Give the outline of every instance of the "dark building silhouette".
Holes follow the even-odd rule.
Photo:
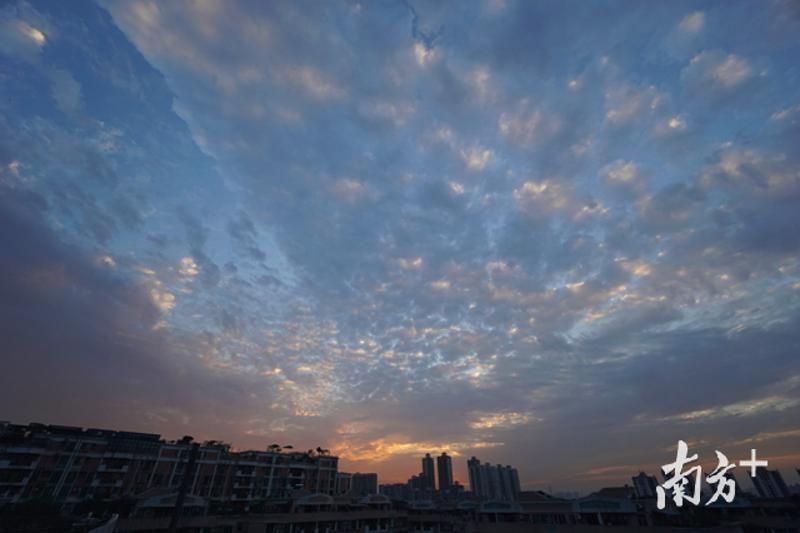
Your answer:
[[[267,498],[288,497],[301,492],[335,494],[337,482],[338,458],[325,454],[273,451],[252,451],[232,452],[229,445],[216,441],[207,441],[198,446],[198,459],[193,465],[189,459],[194,444],[191,436],[175,441],[165,441],[155,434],[38,424],[20,425],[0,422],[0,505],[47,498],[66,507],[88,500],[100,501],[134,497],[153,490],[177,491],[188,475],[188,495],[219,502],[233,502],[244,505]],[[375,490],[378,478],[373,473]]]
[[[411,500],[409,485],[408,483],[393,483],[391,484],[384,484],[379,486],[379,494],[385,495],[392,500],[399,501],[404,501]]]
[[[637,531],[645,527],[659,527],[659,531],[689,530],[738,531],[800,531],[800,509],[796,498],[781,498],[788,491],[779,473],[760,469],[755,483],[761,497],[742,494],[732,503],[718,502],[703,509],[703,513],[681,512],[669,502],[669,513],[657,509],[654,499],[639,496],[652,488],[650,477],[641,473],[632,479],[647,488],[607,487],[585,497],[561,498],[542,492],[519,492],[516,470],[509,466],[482,464],[474,457],[467,462],[474,495],[460,494],[462,487],[453,481],[444,493],[420,489],[421,476],[415,476],[409,484],[381,485],[381,495],[375,494],[377,474],[339,474],[336,458],[324,453],[285,453],[277,445],[266,451],[233,452],[223,443],[211,441],[200,444],[188,437],[175,441],[163,441],[159,435],[35,424],[24,426],[0,422],[0,529],[6,531],[64,531],[63,524],[73,523],[80,507],[90,502],[95,521],[108,521],[112,514],[120,513],[112,529],[117,533],[214,532],[310,532],[317,531],[402,533],[428,531],[503,533],[524,533],[560,529],[577,533],[587,531]],[[60,508],[62,516],[40,516],[30,513],[30,502],[48,500]],[[97,525],[87,518],[75,532]],[[445,470],[450,464],[450,458],[443,454],[439,462]]]
[[[521,490],[517,469],[510,466],[483,464],[473,456],[468,462],[468,469],[470,484],[470,489],[474,495],[481,499],[516,501]]]
[[[452,460],[446,453],[442,453],[437,459],[438,480],[439,484],[438,487],[440,491],[445,491],[449,489],[453,483],[452,466]]]
[[[351,493],[358,495],[370,495],[378,493],[378,475],[375,473],[354,473],[351,478]]]
[[[756,468],[756,475],[752,480],[754,486],[759,495],[763,498],[770,498],[777,499],[790,497],[790,492],[779,471],[775,470],[768,470],[765,468]]]
[[[632,477],[633,484],[637,497],[642,498],[656,498],[657,495],[656,490],[658,482],[655,476],[650,476],[641,471],[637,476]]]
[[[422,489],[435,489],[434,460],[428,452],[422,460]]]
[[[345,494],[351,491],[352,473],[339,472],[337,473],[336,490],[336,494]]]

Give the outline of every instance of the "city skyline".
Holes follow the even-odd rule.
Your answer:
[[[418,487],[428,494],[446,494],[448,489],[457,484],[477,497],[506,500],[506,496],[496,496],[508,488],[496,488],[508,482],[519,490],[553,492],[557,494],[579,494],[599,489],[601,484],[576,492],[572,486],[555,487],[551,484],[529,483],[519,479],[517,468],[499,462],[495,464],[483,463],[474,456],[469,458],[457,456],[463,463],[463,468],[452,469],[452,457],[447,456],[445,451],[434,459],[429,452],[420,458],[422,467],[421,471],[406,481],[381,476],[380,472],[339,471],[340,475],[347,476],[347,486],[352,485],[352,478],[359,476],[377,476],[373,483],[376,487],[382,485],[407,485],[410,489],[413,481],[423,483]],[[45,424],[35,421],[28,426],[46,434],[53,429],[55,436],[62,432],[69,434],[86,434],[91,441],[92,435],[118,435],[158,442],[169,445],[181,444],[187,446],[196,439],[188,434],[179,438],[146,433],[130,432],[123,428],[84,428],[59,424]],[[224,439],[198,439],[198,443],[205,447],[220,447],[234,454],[261,454],[314,455],[339,459],[334,450],[274,443],[258,448],[239,447]],[[800,468],[776,469],[769,465],[760,468],[751,482],[750,476],[741,476],[748,481],[744,484],[737,483],[740,489],[748,490],[764,497],[779,497],[790,494],[782,478],[778,484],[773,480],[775,475],[781,476],[789,471],[789,480],[795,473],[800,481]],[[606,481],[621,481],[643,497],[653,497],[655,488],[664,478],[660,464],[649,471],[640,471],[637,475],[633,470]],[[453,475],[452,483],[443,489],[440,485],[438,474],[440,460],[445,456],[451,472],[460,471],[466,472],[463,480]],[[0,420],[0,429],[8,428],[12,434],[23,429],[29,425]],[[498,469],[500,479],[490,480],[485,471],[481,473],[481,469]],[[699,464],[707,468],[714,465],[700,458]],[[422,481],[427,471],[433,474],[427,484]],[[502,470],[508,471],[512,478],[502,479],[506,474]],[[728,473],[729,478],[737,479],[734,473]],[[428,470],[426,462],[432,463]],[[341,488],[337,486],[336,490],[340,492]],[[793,485],[800,487],[800,482]]]
[[[779,472],[768,469],[765,461],[740,461],[740,466],[751,466],[756,492],[737,491],[735,474],[726,474],[724,503],[714,502],[721,485],[710,477],[695,486],[695,496],[676,490],[674,503],[665,501],[657,479],[642,472],[630,478],[634,485],[604,487],[587,495],[521,490],[517,470],[509,465],[482,464],[475,456],[469,460],[470,492],[460,485],[447,486],[447,472],[443,472],[444,484],[438,491],[415,475],[405,484],[380,484],[376,473],[345,473],[338,470],[338,458],[322,448],[295,451],[292,446],[273,444],[265,450],[236,451],[222,441],[196,442],[190,435],[172,441],[153,434],[108,429],[36,424],[20,425],[1,422],[0,427],[0,506],[6,526],[17,524],[69,524],[77,516],[86,527],[106,521],[120,531],[141,531],[147,525],[150,531],[168,531],[180,523],[197,527],[226,524],[241,530],[249,522],[261,530],[285,530],[287,522],[306,532],[322,529],[404,531],[424,529],[471,531],[469,524],[503,523],[499,530],[518,530],[521,524],[538,531],[537,525],[579,525],[590,531],[599,526],[669,527],[732,522],[744,532],[759,525],[793,530],[798,523],[797,500],[800,484],[788,486]],[[700,516],[681,508],[707,498],[713,505]],[[32,506],[52,510],[35,516],[14,512]],[[431,471],[429,453],[423,459],[423,471]],[[700,473],[687,472],[690,487]],[[439,455],[441,465],[449,464],[447,454]]]
[[[380,472],[381,480],[401,482],[418,473],[424,454],[451,456],[453,479],[468,485],[467,458],[516,467],[523,487],[584,491],[627,482],[640,471],[656,475],[682,438],[712,468],[716,450],[745,458],[753,447],[783,473],[800,465],[800,208],[800,41],[800,13],[795,2],[665,2],[649,4],[493,0],[446,3],[417,1],[263,2],[108,0],[77,2],[8,0],[0,9],[0,420],[122,429],[203,440],[222,438],[242,449],[262,449],[271,443],[332,450],[343,472]]]

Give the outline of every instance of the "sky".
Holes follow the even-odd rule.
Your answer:
[[[402,481],[419,472],[422,454],[453,454],[455,477],[466,483],[466,458],[516,466],[524,488],[587,489],[630,481],[630,475],[673,461],[679,438],[713,468],[717,448],[736,461],[754,447],[794,484],[800,451],[800,4],[791,1],[735,2],[321,1],[320,2],[112,1],[0,3],[0,419],[134,430],[231,442],[236,449],[262,449],[272,443],[331,448],[345,471],[377,471],[382,482]]]

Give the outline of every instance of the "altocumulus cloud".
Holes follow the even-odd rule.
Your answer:
[[[789,3],[770,2],[753,14],[746,3],[701,6],[675,3],[644,7],[494,2],[442,5],[419,2],[265,3],[110,1],[95,4],[9,3],[1,11],[0,66],[16,75],[0,77],[0,205],[2,252],[3,403],[10,417],[183,433],[261,447],[267,440],[326,446],[344,457],[345,468],[379,469],[386,479],[402,479],[417,469],[417,454],[439,450],[518,465],[528,482],[581,486],[660,464],[662,451],[681,437],[719,449],[758,441],[765,454],[788,456],[798,414],[798,274],[800,175],[797,88],[791,72],[800,22]]]

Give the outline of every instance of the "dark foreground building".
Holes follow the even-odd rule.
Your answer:
[[[0,505],[47,498],[67,510],[84,501],[108,501],[132,498],[154,489],[178,490],[187,473],[187,493],[213,501],[244,508],[250,503],[278,497],[290,497],[300,491],[334,495],[336,488],[338,458],[327,454],[266,451],[233,452],[227,444],[214,441],[196,444],[189,437],[178,441],[163,441],[159,435],[118,431],[35,424],[21,425],[2,423],[0,427]]]
[[[522,492],[518,502],[503,501],[471,502],[397,502],[379,494],[358,499],[311,494],[290,500],[276,500],[245,514],[202,514],[203,504],[199,499],[196,503],[197,514],[184,516],[179,523],[181,531],[196,533],[412,533],[530,533],[560,531],[573,533],[590,532],[630,532],[653,529],[663,531],[756,532],[798,531],[800,527],[800,513],[796,503],[789,501],[769,501],[744,499],[731,506],[720,506],[695,512],[691,509],[656,511],[654,502],[621,496],[617,490],[608,495],[597,494],[575,500],[563,500],[538,492]],[[115,532],[167,532],[169,508],[173,502],[168,497],[161,508],[157,499],[137,506],[131,516],[118,522]]]
[[[165,533],[173,530],[182,533],[498,533],[611,531],[626,532],[646,529],[725,532],[800,531],[800,509],[796,496],[764,499],[740,493],[733,503],[657,510],[655,499],[630,486],[606,488],[581,499],[559,499],[542,492],[519,492],[515,500],[482,499],[473,495],[458,501],[444,499],[408,501],[383,494],[358,495],[352,490],[337,492],[337,458],[324,453],[265,451],[232,452],[227,445],[216,442],[194,443],[190,438],[166,442],[157,435],[33,424],[25,426],[0,423],[0,533],[23,531],[85,533],[116,514],[115,533]]]

